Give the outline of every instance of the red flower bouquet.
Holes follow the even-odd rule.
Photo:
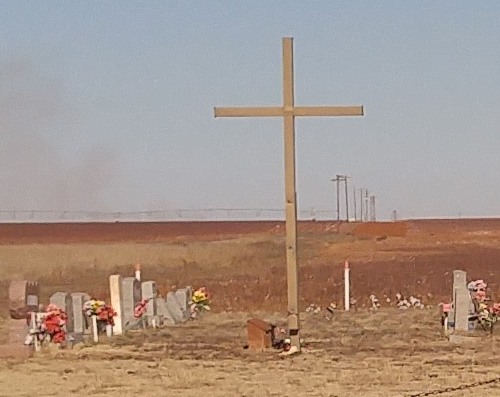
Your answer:
[[[63,310],[52,304],[46,307],[46,313],[42,320],[41,329],[42,333],[44,333],[48,336],[49,340],[55,343],[61,343],[65,341],[66,337],[66,333],[64,329],[67,319],[67,315]]]
[[[136,318],[140,318],[146,313],[147,305],[148,301],[149,303],[149,299],[143,299],[134,309],[134,317]]]
[[[118,315],[115,310],[111,306],[106,304],[104,301],[96,300],[92,300],[85,302],[83,309],[86,316],[91,317],[95,315],[97,318],[97,320],[107,325],[114,325],[114,317]]]

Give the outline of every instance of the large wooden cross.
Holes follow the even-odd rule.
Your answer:
[[[292,347],[294,351],[300,351],[299,322],[298,266],[297,261],[297,216],[296,193],[295,146],[295,117],[300,116],[363,116],[363,106],[334,107],[330,106],[294,106],[293,38],[283,38],[282,42],[283,48],[283,105],[275,107],[226,107],[214,109],[215,117],[283,117],[284,123],[285,194],[286,212],[286,247],[288,306],[288,325]]]

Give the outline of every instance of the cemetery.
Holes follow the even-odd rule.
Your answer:
[[[195,395],[194,388],[212,395],[259,395],[264,386],[270,395],[286,395],[295,390],[312,395],[425,395],[420,393],[446,389],[453,395],[468,387],[495,391],[500,370],[497,348],[500,332],[494,325],[499,313],[499,288],[496,241],[500,236],[500,222],[491,220],[480,222],[455,222],[410,221],[397,227],[406,230],[405,236],[389,236],[394,225],[380,223],[370,229],[343,224],[337,234],[325,223],[299,223],[302,265],[300,294],[301,354],[286,355],[291,346],[286,318],[286,276],[282,256],[273,254],[284,244],[283,232],[270,225],[241,226],[240,233],[221,237],[216,227],[196,241],[165,231],[160,242],[99,242],[99,235],[86,235],[87,242],[76,244],[68,232],[66,244],[57,237],[41,246],[34,241],[1,246],[9,275],[1,281],[0,344],[0,387],[5,388],[16,378],[27,394],[46,386],[31,386],[27,378],[40,380],[49,374],[47,364],[59,374],[52,382],[65,394],[90,390],[93,395],[130,395],[147,387],[159,394],[164,386],[184,395]],[[23,263],[19,249],[38,254],[38,264]],[[126,260],[132,255],[144,256],[140,267]],[[387,232],[389,237],[381,241],[376,235]]]
[[[81,222],[47,221],[18,222],[14,209],[12,222],[0,222],[0,396],[270,396],[458,396],[482,393],[500,397],[500,272],[500,220],[483,218],[436,220],[399,220],[394,209],[391,222],[375,222],[375,197],[365,189],[365,210],[370,205],[370,217],[350,222],[347,200],[347,175],[337,174],[337,220],[298,220],[296,121],[300,118],[364,118],[364,105],[295,105],[293,37],[282,38],[281,102],[276,105],[213,107],[213,131],[220,129],[224,118],[277,118],[282,122],[284,221],[144,221],[113,220]],[[113,168],[107,158],[98,165],[99,152],[84,168],[96,167],[88,180],[107,186],[106,167]],[[373,158],[386,160],[398,149],[367,144],[375,152],[364,167],[374,167]],[[177,173],[199,153],[192,143],[172,167]],[[360,68],[356,75],[362,83],[348,83],[356,94],[380,75],[365,76]],[[181,101],[173,89],[167,97],[178,121],[187,114],[179,113]],[[340,220],[339,181],[345,182],[346,222]],[[235,102],[248,99],[241,77],[228,92],[240,90]],[[114,110],[109,98],[97,96],[103,115]],[[208,45],[200,45],[200,65],[210,65]],[[132,79],[119,85],[130,102],[145,102],[126,90]],[[395,60],[388,73],[404,83]],[[348,164],[357,152],[350,146],[343,150]],[[385,123],[370,120],[365,123],[384,132]],[[146,121],[156,111],[146,107],[139,111]],[[163,159],[178,156],[176,143]],[[410,108],[398,103],[393,112],[409,112]],[[191,77],[171,75],[172,79],[191,83]],[[227,83],[224,75],[207,92]],[[158,37],[154,34],[139,46],[146,47]],[[138,130],[153,135],[145,121]],[[6,113],[24,109],[15,102]],[[82,176],[82,192],[92,189]],[[130,60],[122,60],[123,67],[135,69]],[[202,124],[188,123],[190,129],[203,129]],[[134,152],[129,165],[139,165]],[[122,176],[131,171],[116,165]],[[71,192],[72,181],[60,186]],[[195,183],[190,176],[183,181],[189,186]],[[109,157],[123,148],[116,146],[109,153]],[[199,139],[196,148],[210,145]],[[115,51],[112,40],[104,46]],[[96,78],[105,87],[106,77]],[[217,150],[225,144],[214,140]],[[404,162],[410,156],[398,152]],[[320,45],[315,50],[331,52]],[[19,96],[24,104],[29,95]],[[155,87],[160,78],[151,78]],[[422,166],[417,173],[429,172]],[[227,185],[224,194],[232,195]]]

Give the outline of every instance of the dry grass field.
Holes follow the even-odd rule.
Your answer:
[[[283,325],[286,315],[286,288],[283,228],[270,224],[221,233],[192,225],[200,233],[177,235],[171,230],[164,234],[159,226],[149,235],[123,229],[114,240],[112,227],[104,233],[72,235],[70,229],[55,234],[46,228],[39,238],[35,232],[0,230],[0,344],[5,338],[6,293],[9,280],[21,277],[40,281],[43,301],[56,291],[85,291],[98,298],[107,298],[107,276],[112,273],[131,274],[135,263],[142,263],[144,279],[157,280],[161,294],[178,285],[206,286],[212,293],[213,311],[199,320],[181,326],[136,332],[102,341],[98,346],[81,345],[69,350],[50,351],[26,362],[0,359],[0,396],[68,396],[131,396],[135,395],[200,396],[405,396],[473,383],[500,376],[499,330],[491,337],[483,333],[462,344],[451,344],[442,334],[436,303],[450,299],[452,269],[466,270],[471,278],[485,278],[495,297],[500,297],[500,274],[497,263],[500,252],[500,220],[470,221],[418,221],[394,224],[341,225],[340,230],[319,222],[300,227],[299,248],[302,310],[312,303],[325,306],[332,302],[341,303],[343,262],[347,257],[351,261],[353,294],[359,301],[357,312],[338,312],[331,321],[320,314],[303,313],[303,335],[306,345],[305,353],[284,359],[274,351],[255,353],[244,349],[246,319],[255,316]],[[385,297],[393,297],[398,292],[415,295],[434,307],[430,309],[399,311],[385,302]],[[445,396],[466,396],[481,392],[500,397],[500,382],[438,394]],[[372,292],[379,297],[384,307],[375,313],[365,307]]]
[[[439,325],[439,315],[436,310],[411,310],[403,312],[395,309],[386,309],[375,313],[361,311],[347,315],[341,312],[330,322],[320,314],[303,317],[305,345],[305,352],[299,356],[282,358],[276,351],[257,353],[242,349],[245,342],[245,320],[251,315],[259,315],[268,320],[280,323],[283,317],[278,314],[260,313],[223,313],[208,315],[198,321],[177,327],[134,332],[122,337],[115,337],[96,346],[82,345],[70,350],[51,351],[24,363],[5,360],[0,362],[0,396],[132,396],[136,395],[189,396],[407,396],[417,392],[433,391],[500,377],[500,336],[488,337],[484,335],[467,344],[453,345],[444,338]],[[499,395],[500,383],[473,388],[473,393],[486,393],[491,396]],[[439,394],[445,396],[470,396],[472,392],[468,389]]]

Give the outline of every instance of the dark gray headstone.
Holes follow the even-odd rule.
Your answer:
[[[178,289],[175,292],[176,296],[183,311],[189,311],[193,293],[192,288],[188,286],[189,287]]]
[[[157,303],[156,299],[157,295],[157,289],[156,282],[152,281],[146,281],[141,283],[142,293],[142,298],[149,300],[146,306],[146,316],[151,318],[157,315]]]
[[[66,321],[66,332],[73,332],[74,328],[74,322],[73,324],[74,319],[73,312],[73,300],[71,297],[71,295],[65,292],[57,292],[50,297],[50,303],[65,311],[68,318]]]
[[[155,299],[158,301],[156,302],[157,308],[157,313],[161,320],[162,324],[168,326],[172,326],[176,324],[176,322],[173,316],[168,309],[167,305],[166,300],[165,298],[160,297]]]
[[[28,295],[26,300],[26,304],[28,307],[37,308],[39,307],[39,300],[37,295]]]
[[[85,303],[90,300],[90,296],[85,293],[76,292],[71,294],[73,306],[73,317],[74,333],[79,334],[90,334],[90,320],[85,315],[83,311],[83,307]]]
[[[38,283],[24,280],[12,280],[9,286],[9,307],[10,317],[14,319],[25,319],[26,313],[29,311],[38,311],[38,304],[39,288]]]
[[[141,282],[134,277],[127,277],[122,279],[122,289],[123,311],[124,322],[125,326],[135,324],[138,320],[134,316],[134,310],[136,306],[140,303],[142,299]]]
[[[192,298],[192,287],[187,287],[185,288],[177,289],[175,292],[175,297],[182,312],[183,321],[187,321],[191,316],[190,306]]]
[[[178,323],[186,321],[184,313],[180,304],[174,292],[170,291],[167,295],[166,300],[166,306],[168,311],[171,315],[175,323]]]
[[[145,321],[148,326],[152,326],[154,320],[156,325],[156,326],[160,326],[161,319],[158,314],[157,301],[158,303],[157,294],[158,296],[157,286],[155,281],[146,281],[141,283],[142,292],[142,296],[143,300],[148,298],[148,302],[146,306]]]

